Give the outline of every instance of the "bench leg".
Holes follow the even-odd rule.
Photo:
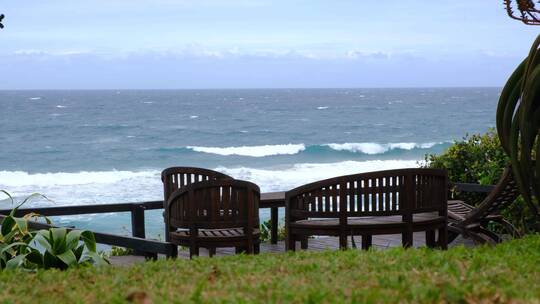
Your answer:
[[[435,239],[435,231],[433,230],[428,230],[425,232],[426,236],[426,246],[430,248],[434,248],[436,244]]]
[[[210,247],[212,248],[208,248],[210,258],[211,257],[213,257],[216,253],[216,248],[214,247]]]
[[[448,232],[446,224],[445,226],[439,229],[438,232],[438,245],[441,249],[446,250],[448,247]]]
[[[364,250],[368,250],[372,245],[372,236],[370,235],[362,235],[362,249]]]
[[[345,233],[341,233],[339,236],[339,245],[340,249],[347,249],[347,234]]]
[[[199,247],[197,246],[190,246],[190,258],[192,258],[194,256],[199,256]]]
[[[407,231],[403,232],[402,235],[402,244],[404,248],[407,248],[412,246],[413,244],[413,237],[412,230],[407,229]]]
[[[286,244],[286,250],[288,250],[295,251],[296,247],[296,240],[294,235],[289,234],[287,237]]]
[[[308,249],[308,238],[307,236],[303,236],[301,239],[301,249],[306,250]]]

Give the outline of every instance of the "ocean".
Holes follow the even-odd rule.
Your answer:
[[[51,206],[145,201],[162,199],[161,170],[171,166],[195,166],[213,169],[258,184],[262,191],[284,191],[315,180],[341,175],[378,170],[418,166],[425,154],[442,152],[453,142],[469,134],[483,132],[495,126],[495,114],[500,88],[399,88],[393,89],[275,89],[185,90],[95,90],[0,91],[0,105],[2,112],[0,123],[0,187],[20,199],[35,192],[46,195],[51,200],[35,199],[27,206]],[[130,215],[125,213],[53,217],[55,224],[122,234],[130,234]],[[147,235],[154,238],[162,239],[163,223],[161,211],[146,212]],[[268,210],[261,210],[261,218],[269,218]],[[4,199],[0,204],[9,209],[10,204]]]

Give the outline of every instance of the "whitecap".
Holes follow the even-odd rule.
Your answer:
[[[66,108],[66,106],[62,105],[56,105],[56,108]]]
[[[316,108],[319,110],[324,110],[330,108],[327,106],[320,106]]]
[[[261,157],[279,155],[293,155],[305,150],[305,144],[283,144],[281,145],[273,145],[251,146],[227,147],[211,147],[191,146],[185,147],[196,152],[215,154],[226,156],[234,155],[254,157]]]
[[[198,115],[192,115],[188,118],[193,119],[195,119],[199,117]]]
[[[322,146],[327,146],[334,150],[339,151],[347,151],[357,153],[362,153],[371,155],[382,154],[394,149],[409,150],[418,148],[423,149],[428,149],[440,143],[431,142],[429,143],[413,143],[415,142],[391,143],[384,144],[367,142],[365,143],[335,143],[325,144]]]
[[[29,100],[39,100],[42,98],[40,97],[30,97]]]

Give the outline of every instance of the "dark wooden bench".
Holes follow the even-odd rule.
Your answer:
[[[184,187],[192,184],[198,182],[210,180],[227,179],[233,179],[232,177],[220,172],[208,169],[193,167],[171,167],[162,171],[161,176],[164,189],[164,204],[165,236],[166,241],[169,241],[169,232],[171,229],[167,221],[168,218],[166,204],[172,193]],[[213,252],[215,249],[209,249]]]
[[[431,247],[438,246],[446,250],[447,245],[447,171],[438,169],[422,169],[414,168],[373,172],[337,177],[308,184],[286,192],[286,249],[295,250],[296,241],[302,241],[302,249],[307,249],[307,237],[316,235],[339,236],[340,248],[346,248],[348,236],[362,235],[362,249],[370,248],[372,235],[383,234],[402,234],[402,242],[405,247],[412,246],[414,231],[426,231],[426,244]],[[436,231],[438,231],[439,236],[435,242]]]
[[[182,246],[190,247],[190,256],[198,255],[200,247],[211,249],[210,255],[214,255],[216,247],[235,247],[238,252],[244,251],[248,253],[259,253],[260,237],[259,224],[259,211],[260,191],[258,186],[249,182],[231,179],[224,179],[220,180],[211,180],[194,183],[183,187],[171,194],[167,204],[166,211],[170,242]]]

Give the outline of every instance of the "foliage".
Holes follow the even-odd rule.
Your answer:
[[[490,129],[486,134],[479,134],[467,135],[460,141],[455,141],[442,155],[426,155],[425,160],[425,165],[434,168],[444,168],[448,170],[449,178],[451,181],[469,183],[477,183],[485,185],[495,184],[499,179],[504,168],[508,165],[509,159],[502,148],[499,140],[494,130]]]
[[[52,303],[125,303],[136,298],[155,303],[330,303],[334,302],[347,303],[520,303],[537,302],[540,297],[540,270],[537,265],[540,260],[540,236],[529,236],[522,239],[509,241],[493,247],[479,247],[475,248],[455,247],[447,251],[420,249],[358,250],[316,252],[312,251],[282,254],[239,255],[216,258],[199,258],[192,260],[169,260],[161,259],[155,262],[137,263],[129,267],[110,267],[69,269],[65,271],[50,270],[31,273],[1,272],[0,277],[0,302],[7,303],[47,302]]]
[[[540,196],[540,162],[535,161],[540,152],[540,76],[540,34],[531,47],[528,57],[520,64],[509,78],[502,91],[497,110],[497,130],[503,148],[510,158],[516,181],[520,189],[522,196],[527,203],[529,211],[539,219],[538,202]]]
[[[93,233],[86,231],[72,230],[68,232],[66,228],[51,228],[47,230],[31,231],[29,228],[29,220],[40,216],[34,214],[30,214],[22,218],[16,217],[15,214],[18,208],[35,196],[44,196],[37,194],[33,194],[12,209],[9,215],[3,218],[0,228],[0,269],[9,269],[20,268],[28,270],[41,268],[45,269],[54,268],[65,269],[69,267],[85,264],[89,264],[102,265],[108,262],[97,253],[95,239]],[[13,198],[5,190],[0,190],[3,193],[7,195],[13,203]],[[45,218],[48,224],[50,224],[49,219]],[[79,244],[82,240],[83,244]]]
[[[121,256],[132,255],[134,251],[130,248],[119,247],[117,246],[112,246],[111,250],[108,254],[110,255],[108,256]]]
[[[261,242],[269,242],[271,238],[271,220],[268,220],[260,224],[260,238]],[[285,238],[285,228],[282,224],[281,226],[278,222],[278,240],[284,240]]]
[[[433,168],[442,168],[447,170],[449,175],[449,180],[453,182],[474,183],[489,185],[497,183],[504,169],[509,163],[509,159],[502,147],[499,139],[494,130],[490,130],[485,134],[466,135],[461,141],[456,141],[443,153],[439,155],[426,155],[423,166]],[[526,233],[534,231],[537,223],[535,218],[522,198],[518,198],[508,209],[503,211],[503,215],[518,228],[521,232]],[[471,193],[461,193],[453,191],[451,194],[453,199],[458,199],[463,200],[470,204],[475,205],[479,203],[485,198],[485,194]]]

